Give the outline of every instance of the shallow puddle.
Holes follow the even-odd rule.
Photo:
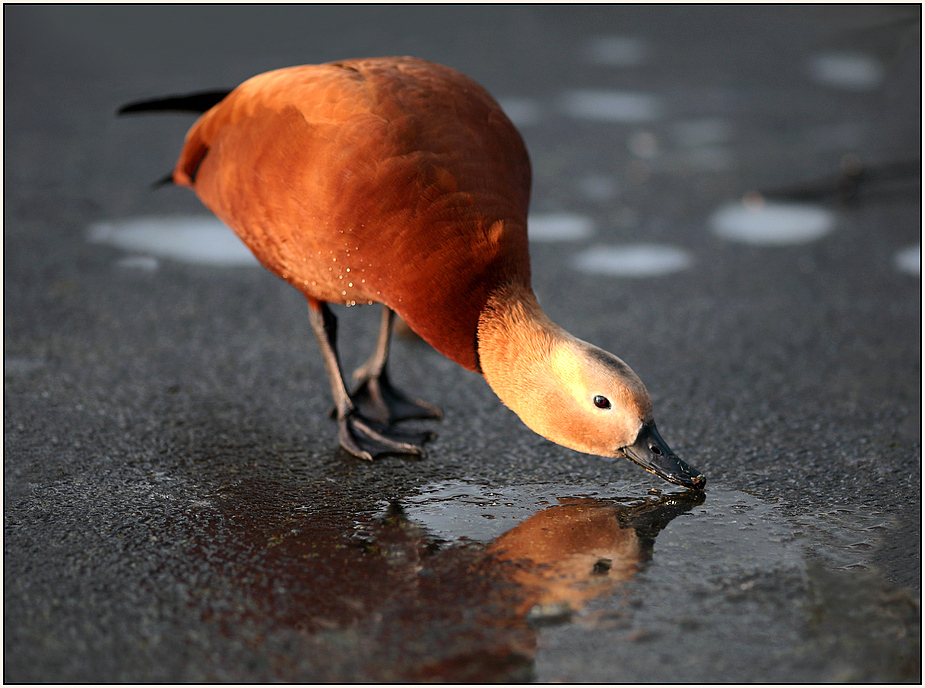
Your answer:
[[[745,573],[799,570],[802,564],[808,524],[787,522],[774,507],[744,493],[711,487],[706,495],[692,491],[629,497],[646,493],[637,487],[590,484],[568,486],[530,485],[497,488],[460,481],[447,481],[427,486],[419,496],[402,501],[407,518],[441,540],[452,542],[478,541],[487,544],[488,553],[519,553],[514,559],[529,569],[536,568],[555,573],[552,580],[566,580],[581,588],[603,572],[597,562],[608,560],[607,570],[620,572],[619,579],[627,580],[646,563],[647,578],[658,587],[660,574],[679,566],[688,568],[691,561],[710,561],[710,570]],[[576,599],[562,590],[562,602]],[[572,604],[571,612],[579,611],[581,606]],[[582,560],[585,565],[578,568],[575,560]],[[598,585],[601,594],[610,588]],[[573,567],[573,574],[563,573]]]
[[[596,245],[576,254],[572,260],[572,266],[578,271],[586,274],[636,278],[661,276],[689,269],[694,262],[690,254],[682,249],[668,245],[646,244],[629,244],[631,245],[613,246]]]
[[[827,52],[811,56],[808,62],[808,73],[813,80],[823,85],[838,89],[850,91],[869,91],[874,90],[880,86],[886,74],[884,67],[872,56],[855,52]]]
[[[879,515],[840,507],[801,516],[787,516],[779,507],[742,492],[711,486],[705,495],[689,492],[626,497],[645,493],[639,486],[580,484],[570,486],[528,485],[497,488],[459,480],[432,484],[404,502],[407,518],[450,543],[474,540],[487,543],[485,553],[518,587],[516,614],[523,616],[535,631],[534,677],[542,681],[711,681],[722,666],[724,676],[755,680],[791,681],[811,675],[817,680],[871,680],[874,653],[884,653],[884,677],[914,657],[918,609],[913,598],[886,592],[882,582],[870,573],[870,556],[888,523]],[[621,652],[623,672],[619,678],[594,668],[614,665],[595,658]],[[862,652],[845,651],[859,642],[867,648]],[[660,669],[653,672],[653,656],[658,656]]]
[[[901,271],[918,277],[921,273],[921,245],[919,244],[904,249],[898,252],[894,258],[894,265]]]
[[[616,677],[595,674],[601,656],[624,652],[625,680],[710,680],[712,664],[763,650],[742,673],[758,680],[820,680],[871,675],[846,673],[826,655],[813,660],[822,638],[845,632],[833,614],[847,602],[895,635],[909,628],[907,600],[884,611],[866,601],[879,593],[863,575],[884,522],[875,515],[839,510],[797,519],[748,494],[710,485],[706,493],[650,490],[643,483],[490,485],[468,480],[438,480],[397,499],[368,503],[350,482],[335,478],[294,492],[253,478],[222,488],[209,499],[191,506],[190,554],[212,572],[195,574],[192,603],[207,621],[260,647],[269,635],[288,638],[285,650],[269,657],[278,674],[297,680],[354,681],[614,681]],[[655,674],[641,646],[665,655]],[[832,588],[842,591],[835,601],[825,597]],[[318,657],[330,655],[330,661],[319,670]]]
[[[161,217],[140,217],[94,224],[88,229],[87,238],[91,243],[107,244],[136,255],[121,259],[120,265],[124,267],[157,270],[156,258],[165,258],[182,262],[215,266],[258,266],[255,257],[230,228],[216,218],[207,216],[167,216]]]
[[[661,119],[664,109],[661,101],[655,96],[644,93],[598,90],[576,90],[564,92],[560,100],[560,108],[568,115],[577,119],[613,123],[632,124],[648,122]]]
[[[588,238],[594,235],[595,229],[593,221],[586,216],[569,213],[553,213],[551,214],[531,214],[528,219],[528,234],[531,241],[542,242],[576,241]]]
[[[715,234],[725,239],[758,246],[782,246],[814,242],[834,230],[835,220],[833,214],[822,206],[807,204],[772,202],[757,199],[753,201],[730,203],[716,210],[709,219],[709,223]]]
[[[643,38],[635,36],[599,36],[589,40],[582,50],[583,57],[588,64],[622,68],[635,67],[643,64],[649,56],[650,49],[647,43]]]

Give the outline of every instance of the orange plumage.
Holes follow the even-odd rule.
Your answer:
[[[309,300],[311,322],[321,348],[336,405],[341,446],[363,459],[390,452],[420,452],[425,436],[395,427],[403,419],[440,417],[440,409],[405,396],[391,385],[386,370],[393,312],[440,352],[470,370],[481,373],[498,396],[535,431],[572,449],[608,456],[625,456],[672,482],[701,488],[706,481],[672,453],[656,431],[648,392],[634,372],[620,359],[568,334],[545,317],[531,290],[527,222],[531,175],[524,141],[496,102],[478,83],[447,67],[405,57],[355,60],[283,69],[256,76],[229,93],[213,92],[135,103],[122,112],[179,109],[205,112],[190,130],[172,177],[177,184],[192,187],[203,202],[236,232],[264,266],[299,289]],[[356,375],[361,385],[348,393],[336,348],[336,320],[327,303],[364,304],[383,303],[383,323],[375,353]]]

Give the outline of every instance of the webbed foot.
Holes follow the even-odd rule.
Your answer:
[[[354,405],[361,409],[365,417],[390,425],[405,420],[418,419],[442,419],[442,409],[429,403],[409,397],[391,384],[384,369],[378,376],[371,375],[361,368],[353,377],[361,382],[350,395]]]
[[[409,454],[424,457],[423,443],[433,438],[434,434],[426,431],[409,431],[387,426],[366,417],[355,410],[338,420],[340,445],[347,451],[357,457],[370,461],[377,456],[385,454]]]

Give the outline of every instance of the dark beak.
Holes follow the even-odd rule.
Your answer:
[[[654,423],[647,423],[642,426],[635,444],[621,448],[625,456],[648,471],[657,475],[670,482],[687,488],[704,489],[706,480],[702,474],[689,466],[675,455],[660,436]]]

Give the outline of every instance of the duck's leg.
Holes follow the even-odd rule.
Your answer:
[[[362,415],[352,401],[346,389],[336,347],[337,321],[327,304],[309,298],[309,309],[310,321],[320,346],[335,402],[340,444],[346,450],[357,457],[369,460],[380,454],[397,453],[424,455],[424,451],[421,445],[430,437],[430,433],[405,432],[384,426]]]
[[[438,407],[423,401],[411,398],[393,386],[389,380],[386,368],[395,313],[383,304],[381,324],[375,351],[366,363],[353,373],[353,380],[360,383],[351,394],[352,402],[362,409],[363,413],[368,417],[387,424],[412,419],[442,419],[442,412]]]

